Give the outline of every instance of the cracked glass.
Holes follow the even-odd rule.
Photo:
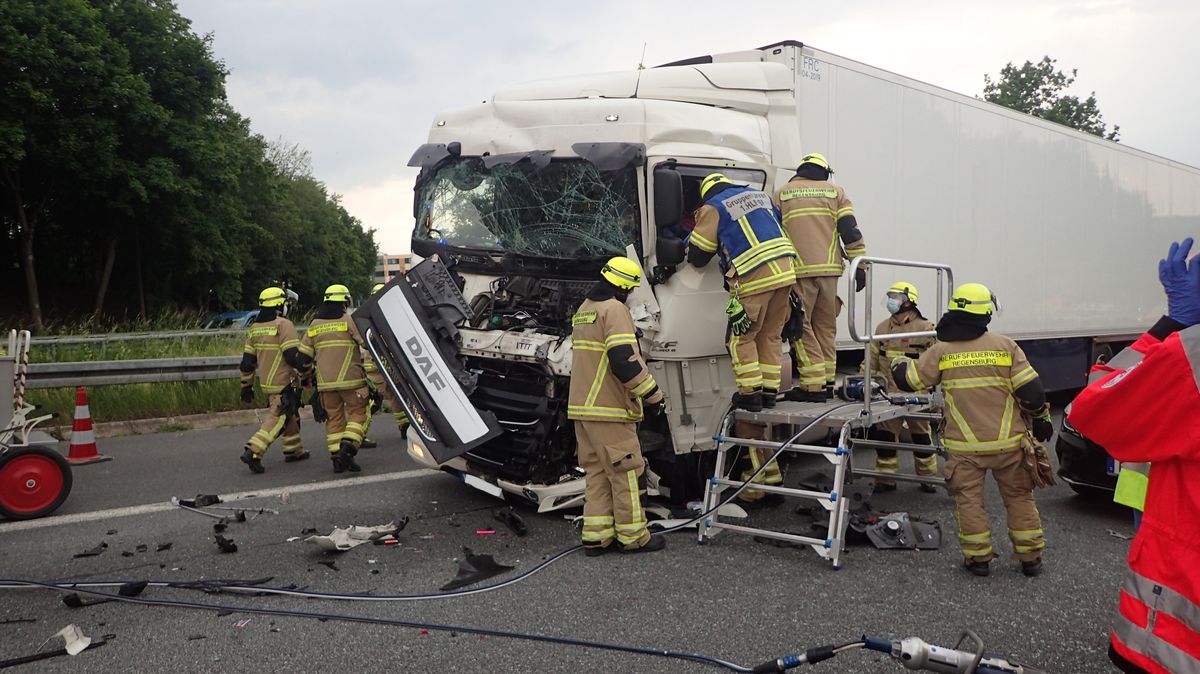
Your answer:
[[[417,193],[422,205],[414,238],[444,245],[560,259],[591,258],[625,254],[626,246],[636,241],[640,230],[636,174],[633,167],[604,172],[584,160],[551,161],[539,167],[527,160],[487,167],[479,158],[464,158],[442,165],[430,178],[422,181]]]

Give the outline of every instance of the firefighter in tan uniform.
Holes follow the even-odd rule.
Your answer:
[[[368,436],[369,429],[374,418],[382,409],[385,404],[396,420],[402,437],[406,434],[409,423],[407,415],[393,395],[377,365],[364,349],[362,355],[364,370],[370,394],[369,399],[367,420],[363,430],[363,438],[359,448],[375,448],[378,444]],[[384,288],[384,284],[375,284],[371,291],[372,296]]]
[[[635,424],[643,419],[643,409],[653,416],[663,411],[664,397],[642,358],[630,311],[625,305],[629,292],[640,284],[640,267],[631,259],[615,256],[603,266],[601,277],[572,318],[572,366],[567,417],[574,421],[579,465],[586,473],[582,539],[586,555],[593,556],[620,549],[624,552],[649,552],[665,548],[665,538],[650,536],[641,500],[645,467]]]
[[[865,240],[857,224],[852,204],[842,188],[829,181],[832,171],[826,158],[817,152],[804,156],[793,178],[781,188],[776,196],[776,204],[781,209],[783,225],[797,252],[796,289],[805,310],[802,337],[791,344],[798,371],[796,381],[798,385],[784,397],[790,400],[820,402],[831,398],[836,371],[836,320],[841,308],[837,290],[838,281],[845,270],[845,262],[866,254]],[[865,284],[865,271],[860,268],[855,280],[855,291],[861,291]]]
[[[938,341],[916,360],[903,356],[894,359],[892,372],[899,389],[918,392],[940,384],[945,397],[945,424],[941,438],[950,455],[942,472],[955,499],[959,541],[968,571],[981,577],[990,573],[990,561],[995,558],[984,500],[984,479],[989,470],[996,481],[1007,512],[1008,534],[1024,574],[1031,576],[1041,573],[1044,536],[1033,494],[1034,476],[1023,463],[1027,429],[1042,443],[1054,434],[1042,384],[1020,347],[1008,337],[986,331],[996,302],[988,287],[973,282],[956,288],[946,312],[936,328]]]
[[[268,406],[260,428],[246,443],[241,459],[253,473],[264,473],[261,458],[272,442],[282,434],[281,442],[286,463],[310,458],[302,444],[299,422],[301,396],[298,386],[298,372],[311,366],[311,358],[300,350],[301,343],[294,324],[286,316],[286,291],[278,287],[269,287],[260,292],[258,315],[248,331],[240,366],[241,400],[248,403],[254,400],[253,384],[256,374],[263,392],[268,395]]]
[[[936,326],[922,315],[917,305],[918,291],[912,283],[897,282],[887,290],[886,307],[891,316],[876,327],[875,334],[880,335],[934,331]],[[899,393],[891,372],[893,361],[898,357],[919,358],[936,340],[932,337],[898,339],[872,343],[872,374],[884,377],[888,382],[887,393]],[[869,430],[869,439],[898,443],[903,428],[907,426],[913,444],[932,446],[930,423],[925,420],[897,418],[878,423]],[[884,473],[898,473],[899,458],[895,449],[877,448],[875,470]],[[935,477],[937,470],[937,459],[933,452],[913,452],[916,475]],[[896,481],[877,477],[874,489],[877,493],[896,490]],[[937,492],[931,484],[920,484],[920,490],[929,493]]]
[[[705,267],[718,252],[731,298],[726,308],[730,326],[726,345],[731,356],[738,392],[734,400],[735,407],[752,411],[775,405],[781,381],[782,330],[790,314],[789,294],[794,282],[795,251],[781,227],[777,211],[769,196],[750,187],[733,185],[723,174],[715,173],[704,178],[699,189],[704,204],[695,213],[696,224],[690,238],[688,261],[696,267]]]
[[[334,284],[326,289],[322,306],[311,323],[301,344],[301,349],[315,359],[316,387],[319,394],[319,403],[314,406],[314,417],[325,422],[327,447],[336,473],[361,471],[354,458],[362,441],[366,422],[369,397],[361,353],[363,340],[354,322],[346,312],[346,304],[350,301],[349,291],[344,285]]]

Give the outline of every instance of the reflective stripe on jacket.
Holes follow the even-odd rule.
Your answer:
[[[1111,636],[1112,649],[1122,658],[1151,673],[1200,673],[1200,542],[1200,433],[1200,388],[1200,325],[1170,334],[1180,326],[1161,330],[1162,322],[1107,365],[1097,366],[1107,374],[1084,390],[1073,402],[1068,422],[1120,462],[1151,462],[1143,519],[1128,554],[1129,572],[1119,594],[1118,612]]]
[[[315,362],[317,389],[322,391],[352,390],[365,386],[365,374],[361,352],[363,341],[357,327],[348,314],[336,319],[313,319],[301,343],[301,351],[313,357]]]
[[[289,319],[277,316],[274,320],[263,323],[253,323],[248,329],[243,352],[256,356],[256,371],[262,390],[268,394],[279,394],[296,376],[294,369],[284,360],[283,353],[287,349],[300,347],[301,343],[294,325]]]
[[[901,356],[917,359],[936,341],[935,337],[912,338],[871,343],[872,359],[872,376],[882,375],[887,379],[889,392],[898,392],[891,371],[892,361]],[[899,315],[887,318],[876,327],[875,335],[933,331],[935,327],[933,323],[923,317],[917,311],[906,311]]]
[[[643,418],[642,399],[657,401],[662,395],[643,360],[629,309],[617,299],[596,300],[586,299],[572,318],[572,365],[568,404],[568,419],[576,420],[632,422]]]
[[[860,235],[852,241],[840,240],[839,221],[854,218],[853,205],[841,187],[829,181],[810,180],[796,177],[781,188],[776,199],[781,211],[784,228],[797,250],[797,277],[822,276],[840,276],[845,270],[844,260],[866,255],[865,239]],[[852,231],[858,231],[855,224]]]
[[[745,186],[730,186],[709,197],[696,214],[696,225],[691,235],[690,245],[709,253],[722,251],[723,259],[728,261],[737,277],[736,292],[738,296],[748,296],[787,286],[794,282],[794,267],[795,249],[782,228],[774,205],[768,194]]]
[[[945,412],[946,424],[942,434],[944,446],[952,452],[999,452],[1019,447],[1027,428],[1013,391],[1039,377],[1020,348],[1010,337],[990,332],[971,340],[934,343],[917,361],[907,363],[905,370],[906,384],[914,390],[924,390],[940,384],[945,397]]]

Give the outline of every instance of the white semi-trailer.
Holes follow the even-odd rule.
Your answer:
[[[469,403],[486,422],[473,442],[433,440],[434,426],[410,434],[412,456],[456,473],[483,489],[520,495],[547,509],[578,505],[582,492],[565,398],[570,367],[570,316],[607,257],[629,253],[653,279],[630,299],[651,368],[670,401],[665,422],[641,430],[651,466],[677,498],[694,495],[689,485],[702,471],[692,453],[707,449],[734,389],[724,341],[726,296],[716,264],[698,270],[682,262],[684,222],[699,203],[698,183],[710,171],[771,191],[788,180],[805,152],[820,151],[830,158],[837,179],[851,197],[871,255],[950,264],[958,282],[979,281],[993,289],[1003,307],[992,327],[1020,340],[1050,390],[1082,387],[1088,366],[1107,344],[1135,337],[1164,311],[1154,265],[1170,242],[1200,231],[1200,170],[793,42],[700,57],[643,70],[561,78],[502,89],[484,103],[440,113],[411,163],[422,168],[416,187],[413,252],[443,262],[463,299],[425,300],[440,307],[440,349]],[[425,387],[401,353],[393,353],[392,369],[417,416],[439,417],[438,405],[417,400]],[[927,313],[933,314],[934,274],[882,268],[874,276],[874,298],[896,279],[923,287]],[[843,321],[839,338],[850,366],[859,355]]]

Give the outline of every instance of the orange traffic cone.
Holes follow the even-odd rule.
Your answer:
[[[73,427],[67,460],[71,465],[80,465],[110,460],[113,458],[99,454],[95,440],[86,391],[85,387],[77,387],[77,403],[73,423]]]

